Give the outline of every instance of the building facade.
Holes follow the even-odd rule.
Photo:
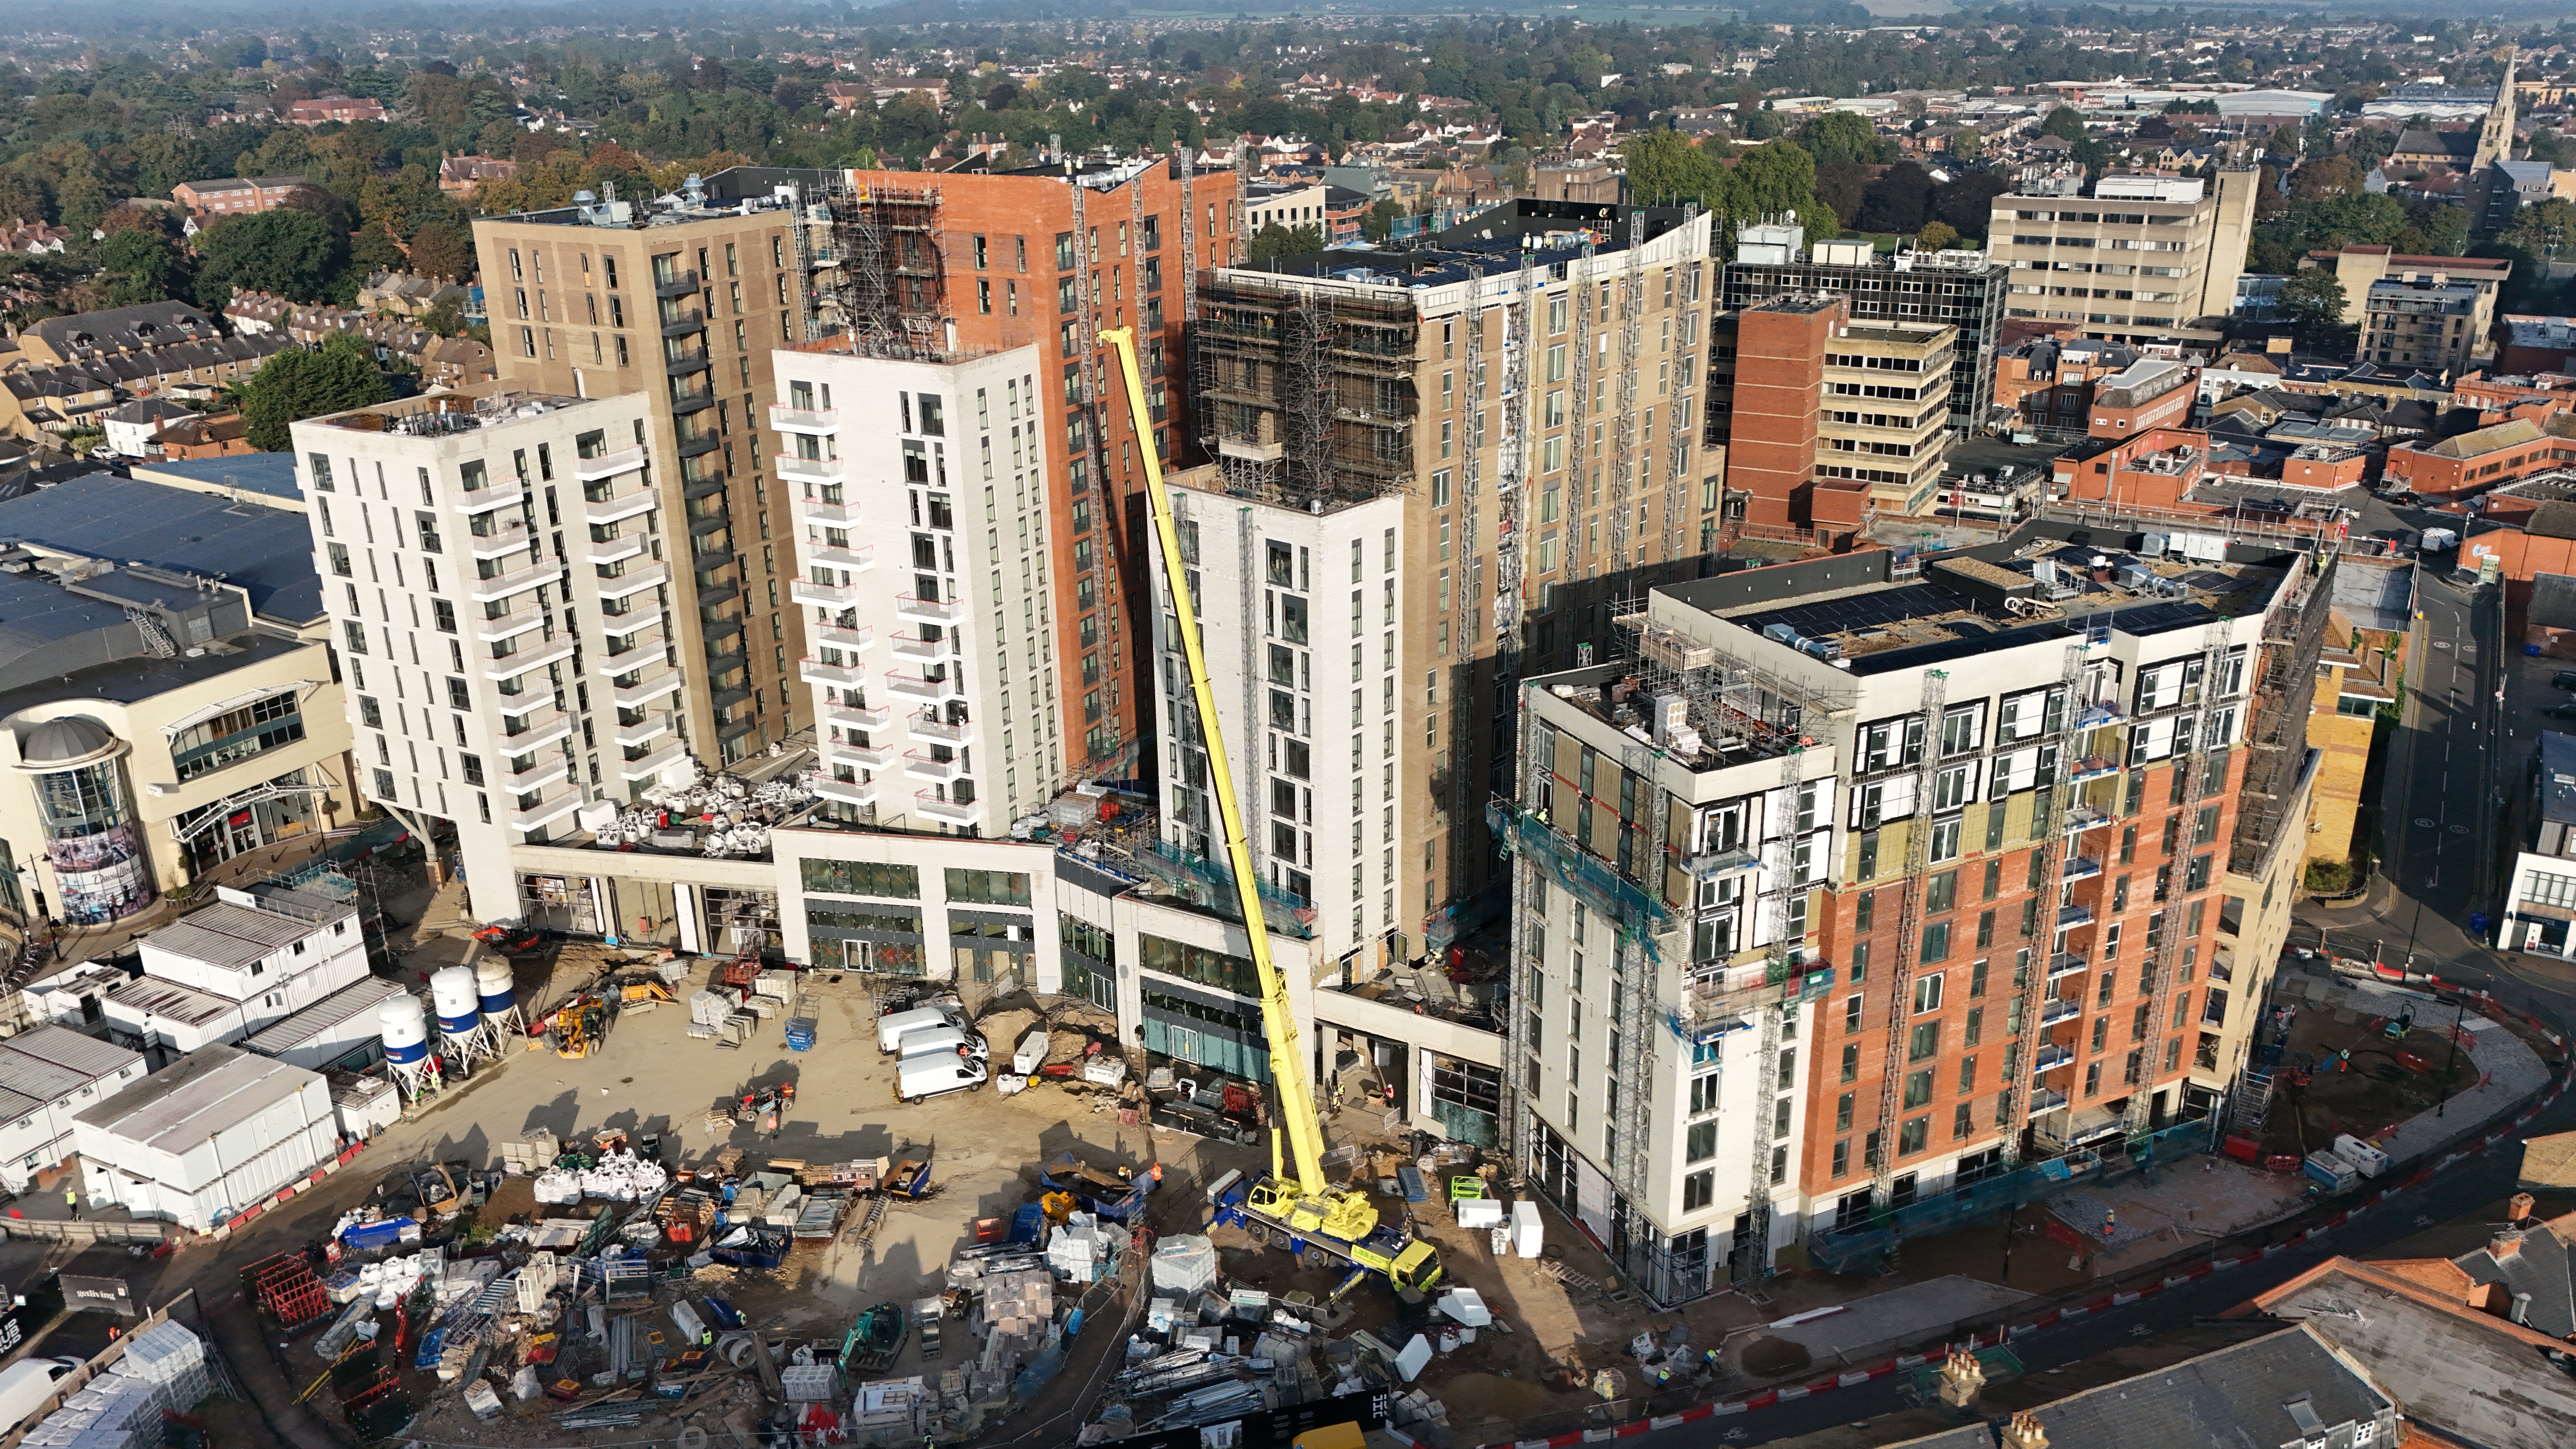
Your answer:
[[[2372,281],[2364,292],[2358,356],[2361,361],[2455,377],[2467,371],[2474,355],[2492,350],[2492,344],[2477,323],[2482,311],[2491,316],[2492,292],[2471,281],[2453,281],[2446,272],[2409,272]]]
[[[655,463],[664,445],[649,396],[549,397],[495,389],[482,396],[452,393],[296,423],[293,434],[343,680],[362,793],[464,858],[471,914],[487,921],[521,916],[510,848],[576,830],[575,812],[597,801],[610,812],[696,751],[711,754],[704,715],[688,707],[706,688],[681,640],[688,611],[674,555],[695,541],[676,527]]]
[[[1823,543],[1859,534],[1873,514],[1915,515],[1934,507],[1951,446],[1952,397],[1962,385],[1956,328],[1935,322],[1854,324],[1846,298],[1834,293],[1782,293],[1712,320],[1713,353],[1729,354],[1717,363],[1728,393],[1722,424],[1727,450],[1726,498],[1729,526],[1763,536],[1790,535]]]
[[[2150,176],[2106,176],[2089,196],[2006,194],[1993,199],[1988,253],[2011,273],[2006,316],[2072,326],[2086,337],[2135,343],[2216,342],[2223,336],[2217,324],[2232,308],[2252,226],[2257,173],[2242,168],[2221,170],[2214,180]]]

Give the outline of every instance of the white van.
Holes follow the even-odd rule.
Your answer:
[[[923,1029],[943,1027],[962,1028],[965,1024],[962,1014],[951,1007],[923,1007],[881,1016],[879,1020],[880,1052],[886,1054],[896,1054],[902,1038],[907,1033]]]
[[[939,1026],[909,1031],[900,1040],[900,1055],[906,1059],[937,1053],[956,1055],[963,1049],[965,1054],[980,1062],[989,1058],[989,1045],[981,1035],[944,1024]]]
[[[951,1050],[901,1057],[897,1069],[897,1095],[901,1101],[915,1102],[947,1092],[977,1088],[987,1080],[987,1068],[981,1059],[960,1057]]]
[[[25,1359],[0,1371],[0,1434],[18,1428],[51,1397],[57,1380],[81,1367],[84,1360],[66,1357]]]

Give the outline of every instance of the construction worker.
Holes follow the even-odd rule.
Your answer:
[[[81,1213],[77,1190],[66,1190],[65,1195],[68,1216],[75,1221],[81,1220]]]

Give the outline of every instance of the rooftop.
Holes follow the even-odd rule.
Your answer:
[[[2543,819],[2564,823],[2576,822],[2576,735],[2552,730],[2541,732],[2539,753],[2541,770],[2540,787]]]
[[[140,461],[132,464],[128,472],[133,479],[211,492],[234,490],[300,505],[304,497],[291,451],[253,453],[201,459]]]
[[[1276,258],[1263,272],[1395,287],[1437,287],[1465,281],[1472,273],[1496,278],[1516,273],[1525,259],[1561,277],[1566,264],[1582,256],[1615,254],[1625,249],[1631,218],[1642,218],[1642,238],[1650,242],[1694,222],[1688,209],[1516,199],[1502,203],[1433,237],[1421,247],[1405,250],[1350,248]]]
[[[1722,575],[1660,590],[1728,621],[1865,675],[1919,667],[2006,647],[2062,640],[2086,625],[2103,625],[2131,635],[2160,634],[2264,609],[2284,575],[2277,564],[2230,561],[2224,539],[2186,535],[2120,535],[2043,521],[2024,525],[2007,541],[1923,557],[1919,576],[1894,575],[1892,554],[1878,556],[1888,575],[1849,582],[1848,573],[1811,592],[1775,592],[1757,602],[1737,602],[1752,574]]]
[[[324,613],[309,524],[303,513],[147,481],[97,472],[0,503],[0,538],[39,552],[150,566],[170,572],[203,575],[243,588],[256,616],[298,626],[318,620]]]
[[[199,1049],[75,1116],[75,1121],[174,1156],[185,1153],[225,1131],[253,1119],[320,1078],[315,1073],[223,1044]]]
[[[229,969],[244,968],[280,950],[324,931],[334,918],[355,916],[355,906],[338,903],[310,908],[318,920],[285,911],[245,906],[225,900],[201,908],[145,937],[144,946],[184,958]]]
[[[488,428],[504,427],[597,400],[494,389],[486,392],[460,391],[431,394],[403,402],[358,409],[311,420],[315,423],[353,431],[419,438],[437,438]]]

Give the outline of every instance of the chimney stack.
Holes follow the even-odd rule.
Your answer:
[[[1963,1351],[1954,1351],[1945,1362],[1940,1373],[1939,1398],[1949,1407],[1964,1411],[1972,1407],[1985,1381],[1981,1366],[1973,1354]]]
[[[2531,1220],[2535,1210],[2535,1197],[2526,1191],[2514,1195],[2509,1201],[2509,1219],[2514,1225],[2519,1226]]]
[[[2048,1439],[2035,1415],[2028,1410],[2014,1414],[1999,1435],[2003,1449],[2047,1449]]]
[[[2518,1254],[2522,1237],[2521,1231],[2516,1227],[2502,1226],[2495,1231],[2491,1238],[2489,1247],[2490,1255],[2499,1260],[2510,1258]]]

